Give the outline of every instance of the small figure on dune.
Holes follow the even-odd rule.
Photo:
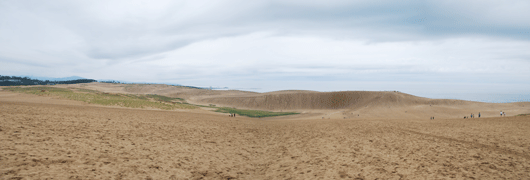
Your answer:
[[[506,115],[504,111],[503,114],[504,118]]]
[[[481,115],[479,111],[478,117],[479,117],[480,119]]]
[[[502,118],[503,113],[504,112],[500,111],[500,115]]]

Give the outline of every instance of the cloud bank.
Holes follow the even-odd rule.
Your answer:
[[[168,83],[175,83],[198,86],[216,86],[236,88],[257,88],[261,91],[288,89],[304,89],[325,91],[340,90],[398,90],[411,93],[434,92],[527,92],[530,88],[530,3],[523,0],[505,1],[472,0],[448,1],[423,1],[415,0],[391,1],[387,0],[327,1],[296,0],[248,1],[237,0],[205,1],[141,1],[137,0],[121,1],[22,1],[6,0],[0,2],[0,70],[3,75],[25,75],[63,77],[76,75],[89,78]]]

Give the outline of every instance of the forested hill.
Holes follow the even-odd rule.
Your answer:
[[[31,79],[27,77],[8,76],[4,76],[0,75],[0,86],[24,85],[44,85],[65,84],[71,84],[86,83],[97,82],[96,80],[90,79],[82,79],[63,81],[52,81],[46,80],[44,81],[35,79]]]

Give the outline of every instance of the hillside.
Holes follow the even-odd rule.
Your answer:
[[[274,111],[295,111],[315,114],[313,118],[338,118],[342,119],[353,118],[382,118],[397,119],[401,118],[428,119],[431,117],[446,118],[461,118],[475,114],[481,113],[482,117],[494,117],[498,116],[499,112],[503,111],[510,115],[522,114],[530,112],[530,102],[516,103],[487,103],[448,99],[434,99],[419,97],[399,92],[391,91],[352,91],[332,92],[290,91],[288,92],[273,92],[254,95],[238,96],[228,96],[204,97],[197,101],[204,104],[215,104],[219,106],[223,106],[247,109],[254,109]]]
[[[280,93],[276,92],[244,97],[235,96],[227,97],[217,97],[205,98],[199,101],[204,103],[208,103],[252,109],[277,110],[315,109],[353,109],[370,106],[370,107],[385,106],[433,105],[459,105],[468,104],[468,101],[452,100],[437,100],[419,97],[399,92],[386,91],[382,92],[376,91],[353,91],[331,92],[310,92],[303,91],[294,93],[289,92],[285,93]]]
[[[322,92],[298,90],[289,90],[261,93],[232,90],[210,90],[168,85],[132,84],[92,83],[87,84],[65,85],[58,85],[58,87],[73,87],[89,89],[105,92],[114,93],[139,94],[155,94],[184,99],[191,104],[209,105],[213,104],[219,107],[232,107],[240,109],[246,109],[282,112],[298,112],[303,114],[290,116],[288,118],[333,118],[344,119],[353,118],[368,119],[372,118],[379,119],[400,119],[404,118],[415,119],[428,119],[433,116],[437,118],[460,118],[481,112],[482,117],[498,117],[500,111],[506,112],[508,116],[530,113],[530,102],[510,103],[487,103],[448,99],[430,99],[394,91],[356,91]]]

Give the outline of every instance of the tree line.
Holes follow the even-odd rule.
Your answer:
[[[75,80],[59,81],[54,81],[44,80],[46,81],[35,79],[31,79],[27,77],[8,76],[4,76],[0,75],[0,86],[29,85],[45,85],[66,84],[71,84],[86,83],[97,82],[96,80],[92,79],[79,79]]]

